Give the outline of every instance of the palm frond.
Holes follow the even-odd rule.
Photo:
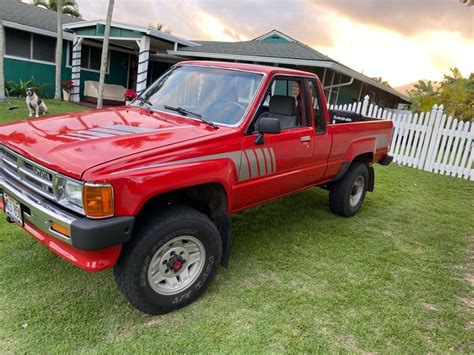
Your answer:
[[[40,6],[42,6],[48,9],[52,9],[50,7],[50,2],[46,0],[33,0],[33,5]]]
[[[81,17],[81,16],[80,12],[76,9],[68,6],[69,7],[63,7],[63,14],[66,14],[75,17]]]

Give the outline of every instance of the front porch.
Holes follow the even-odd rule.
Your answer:
[[[184,46],[193,46],[198,44],[157,30],[116,23],[112,23],[109,41],[109,56],[105,83],[123,86],[124,91],[133,88],[139,95],[152,82],[171,66],[182,59],[178,56],[168,55],[167,50],[176,50]],[[77,23],[64,25],[64,30],[73,34],[73,41],[69,51],[69,64],[73,86],[71,93],[71,102],[88,102],[84,90],[84,82],[88,80],[93,81],[99,81],[100,58],[105,28],[105,21],[86,21]]]

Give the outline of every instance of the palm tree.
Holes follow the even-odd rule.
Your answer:
[[[106,69],[108,56],[108,52],[110,31],[111,24],[114,5],[114,0],[109,0],[109,2],[106,20],[106,24],[104,32],[101,61],[99,81],[98,95],[97,104],[97,109],[103,108],[103,96],[105,76]]]
[[[73,17],[81,17],[81,15],[79,11],[78,10],[78,6],[76,1],[74,0],[63,0],[62,3],[61,7],[62,9],[62,13],[65,14],[69,15]],[[58,1],[56,0],[33,0],[33,4],[56,12],[58,7]]]
[[[468,6],[474,6],[474,0],[460,0],[460,2]]]
[[[4,37],[5,39],[4,34],[3,24],[1,20],[0,21],[0,99],[2,99],[5,95],[5,88],[4,83],[5,85],[4,76],[4,64],[3,66],[4,50],[5,44]]]
[[[168,26],[164,25],[166,24],[160,23],[159,22],[154,25],[153,24],[149,24],[149,27],[165,33],[170,34],[172,33],[172,30],[168,29],[164,29]]]
[[[55,74],[55,92],[54,99],[59,100],[61,99],[61,70],[62,62],[63,40],[62,17],[62,8],[63,10],[62,1],[64,0],[57,0],[57,29],[56,48],[55,59],[56,63]]]

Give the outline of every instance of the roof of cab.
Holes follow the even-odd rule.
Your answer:
[[[184,61],[177,64],[180,65],[191,65],[213,67],[242,70],[267,74],[281,74],[298,76],[313,77],[317,77],[317,75],[313,73],[297,70],[286,68],[253,64],[249,64],[232,62],[210,61]]]

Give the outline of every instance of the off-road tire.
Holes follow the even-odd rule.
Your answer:
[[[123,246],[122,252],[118,262],[114,268],[114,276],[119,288],[131,305],[142,312],[153,315],[163,314],[185,306],[197,299],[206,289],[214,277],[221,259],[222,251],[222,241],[219,233],[213,222],[204,214],[192,208],[185,206],[172,206],[160,211],[147,219],[135,228],[131,241]],[[202,243],[205,250],[204,266],[193,283],[189,285],[179,293],[171,295],[157,293],[150,284],[148,276],[149,265],[155,254],[168,242],[180,236],[192,236]]]
[[[330,210],[334,213],[346,217],[352,216],[358,212],[364,200],[367,191],[369,178],[368,170],[368,166],[361,162],[354,162],[350,167],[343,177],[335,182],[330,186],[329,199]],[[357,203],[351,203],[351,196],[353,192],[354,185],[357,181],[361,189],[360,193],[361,193]],[[364,179],[362,183],[360,183],[360,179]]]

